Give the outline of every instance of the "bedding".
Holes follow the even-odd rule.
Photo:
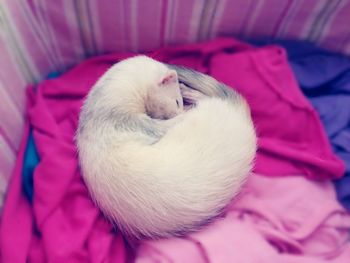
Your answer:
[[[170,240],[150,241],[142,243],[138,251],[137,262],[179,262],[183,263],[198,262],[282,262],[305,263],[348,262],[350,255],[350,246],[348,232],[350,225],[350,217],[336,200],[334,188],[330,181],[315,182],[300,176],[269,177],[256,174],[252,174],[239,199],[232,203],[223,219],[215,222],[207,228],[184,239],[174,238]]]
[[[286,49],[289,55],[289,60],[297,80],[304,93],[310,101],[317,112],[318,112],[332,146],[333,150],[344,162],[346,166],[346,171],[345,176],[335,181],[336,188],[338,197],[341,203],[350,211],[350,58],[339,54],[321,49],[310,43],[299,43],[294,41],[281,43]]]
[[[331,144],[333,150],[344,162],[346,167],[345,176],[335,181],[338,198],[345,207],[350,211],[350,58],[341,54],[325,50],[314,45],[313,43],[288,40],[270,41],[252,41],[256,44],[263,45],[267,43],[274,43],[284,47],[288,55],[288,60],[296,78],[304,94],[309,100],[319,115]]]
[[[269,263],[273,258],[292,261],[297,254],[299,262],[317,262],[335,260],[342,263],[349,251],[346,232],[350,230],[349,215],[337,203],[329,180],[342,177],[344,173],[344,164],[332,151],[317,113],[301,92],[290,67],[284,49],[275,45],[259,48],[228,38],[224,38],[201,43],[160,49],[148,54],[164,62],[187,66],[208,74],[238,90],[248,100],[259,137],[259,149],[254,173],[265,175],[253,175],[239,199],[230,206],[226,215],[205,230],[182,239],[177,238],[160,241],[154,245],[151,241],[133,245],[133,250],[117,229],[104,218],[92,201],[80,175],[74,138],[80,106],[84,97],[97,79],[114,63],[133,54],[121,53],[102,56],[89,59],[59,77],[47,80],[36,86],[28,88],[28,116],[27,127],[5,204],[0,229],[0,252],[3,262],[88,262],[101,262],[105,261],[122,262],[135,259],[141,262],[155,262],[163,248],[168,259],[181,254],[180,249],[188,250],[187,259],[195,259],[214,262],[225,262],[248,253],[250,240],[256,239],[256,252],[251,254],[252,258],[261,251]],[[33,194],[31,203],[23,190],[22,167],[26,145],[31,128],[39,161],[33,172]],[[262,216],[263,209],[254,206],[260,199],[260,205],[272,205]],[[308,216],[308,211],[316,217],[307,225],[302,224]],[[232,255],[231,240],[241,254]],[[288,194],[276,196],[277,190],[270,193],[269,189],[277,189]],[[247,234],[240,247],[238,243],[245,229]],[[319,199],[324,200],[325,207],[321,209]],[[220,252],[214,252],[220,246]]]

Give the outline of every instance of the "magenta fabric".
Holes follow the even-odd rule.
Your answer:
[[[312,107],[299,88],[289,65],[284,49],[278,46],[270,46],[262,48],[254,48],[247,44],[230,39],[219,39],[221,40],[160,50],[153,55],[154,57],[171,63],[189,66],[212,76],[239,91],[247,100],[250,106],[259,137],[259,152],[256,162],[256,171],[268,175],[279,175],[302,174],[310,178],[319,179],[338,178],[344,175],[344,164],[332,151],[326,135],[317,113]]]
[[[132,258],[125,242],[119,231],[106,221],[91,200],[79,172],[76,149],[73,142],[74,133],[82,100],[96,80],[114,63],[132,54],[116,54],[89,59],[60,77],[56,79],[45,81],[37,87],[36,92],[31,88],[28,93],[28,120],[33,129],[33,134],[41,160],[34,173],[34,187],[33,206],[30,205],[23,192],[20,178],[24,146],[22,146],[4,207],[0,231],[0,247],[2,262],[124,262]],[[328,179],[341,177],[344,170],[343,163],[335,157],[331,150],[317,115],[298,89],[282,49],[275,46],[258,49],[231,39],[219,39],[211,42],[161,49],[151,55],[156,58],[166,62],[189,66],[209,74],[239,90],[248,99],[259,136],[259,149],[255,171],[268,176],[304,175],[313,179]],[[238,222],[232,224],[221,221],[212,225],[206,230],[192,236],[191,241],[175,239],[164,240],[155,245],[142,244],[139,253],[140,259],[147,260],[159,256],[158,251],[167,250],[166,257],[172,258],[177,255],[179,262],[201,262],[204,254],[207,261],[222,262],[232,256],[231,240],[226,238],[237,238],[236,231],[244,241],[240,228],[247,229],[247,240],[242,245],[242,258],[245,250],[249,251],[250,237],[257,237],[256,255],[269,248],[271,255],[276,253],[276,248],[264,241],[267,235],[272,240],[285,240],[277,246],[284,254],[309,252],[314,255],[328,250],[338,256],[344,236],[339,229],[349,229],[347,220],[339,219],[343,211],[336,203],[330,188],[321,187],[319,196],[316,200],[306,194],[297,202],[306,212],[315,208],[317,218],[306,226],[296,226],[302,230],[298,235],[290,236],[291,230],[281,233],[274,229],[274,224],[280,224],[281,218],[286,218],[293,221],[298,212],[287,213],[290,208],[289,196],[294,192],[298,198],[300,191],[291,186],[284,189],[285,195],[279,195],[269,201],[277,207],[270,209],[265,227],[252,228],[252,220],[260,220],[258,225],[264,225],[260,218],[248,217],[243,226]],[[314,233],[309,230],[321,232],[322,227],[327,227],[331,233],[331,239],[336,241],[323,244],[321,235],[311,238]],[[288,186],[291,179],[287,177],[283,179],[261,179],[261,188],[272,189],[274,180],[284,180]],[[307,182],[304,178],[296,178],[291,180],[299,180],[296,188],[302,188],[302,183],[316,186],[328,183]],[[259,209],[252,205],[255,201],[248,198],[243,198],[238,204],[251,205],[253,209]],[[246,210],[237,206],[226,217],[238,218],[235,211]],[[299,241],[310,237],[307,252]],[[312,240],[322,243],[319,247]],[[214,247],[221,247],[216,253]],[[239,243],[237,239],[232,244]],[[303,224],[304,220],[296,223]]]

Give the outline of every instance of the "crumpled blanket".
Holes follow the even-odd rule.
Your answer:
[[[48,80],[38,85],[35,93],[32,87],[28,91],[28,124],[26,136],[31,125],[40,162],[34,169],[33,183],[34,191],[31,204],[24,193],[21,180],[22,163],[27,136],[23,141],[16,167],[5,203],[0,229],[0,255],[3,262],[124,262],[136,256],[143,260],[149,260],[147,250],[148,242],[139,244],[140,249],[131,249],[118,230],[105,220],[90,198],[79,172],[76,149],[73,139],[82,100],[96,80],[114,63],[132,54],[116,54],[89,59],[56,79]],[[342,177],[345,166],[332,152],[317,114],[299,90],[282,48],[271,46],[257,49],[232,39],[219,39],[203,43],[162,49],[149,55],[164,62],[188,66],[210,75],[237,89],[247,100],[250,105],[259,136],[259,150],[256,162],[255,172],[270,176],[282,176],[286,178],[261,180],[261,185],[268,193],[273,180],[290,180],[289,175],[297,176],[292,180],[301,180],[306,184],[328,184],[308,181],[298,176],[303,175],[308,178],[324,180]],[[314,205],[316,210],[320,210],[318,220],[312,221],[314,225],[305,229],[314,229],[315,233],[303,231],[296,236],[280,232],[285,226],[279,225],[284,213],[291,222],[295,219],[292,213],[273,208],[265,215],[255,207],[241,208],[234,203],[225,218],[242,218],[244,225],[233,225],[228,228],[220,226],[225,219],[190,237],[193,241],[184,245],[189,249],[184,255],[175,238],[157,242],[168,251],[168,244],[172,244],[171,253],[188,259],[192,262],[201,262],[203,255],[205,261],[222,262],[230,258],[235,245],[226,237],[233,236],[242,227],[246,229],[248,236],[257,237],[256,251],[267,249],[287,258],[291,255],[320,258],[340,258],[349,250],[344,244],[344,230],[349,230],[347,214],[337,205],[329,187],[325,187],[324,197],[328,205],[322,209],[317,209],[325,204],[319,199],[305,197],[297,202],[304,214]],[[308,241],[309,250],[305,250],[299,240],[311,235],[316,237]],[[243,195],[237,204],[252,205],[253,201]],[[287,205],[289,195],[278,195],[282,202],[274,202],[281,205],[284,198]],[[246,240],[246,249],[255,247],[252,241]],[[199,250],[201,254],[197,261],[192,251]],[[243,246],[235,251],[244,256]],[[152,246],[156,254],[163,248]],[[222,247],[217,253],[209,248]],[[333,242],[322,242],[328,236]],[[252,263],[258,260],[252,252]],[[328,229],[323,237],[321,229]],[[260,220],[261,224],[255,224],[253,220]],[[283,192],[296,190],[287,188]],[[246,214],[248,208],[254,210]],[[272,240],[278,240],[275,245]]]
[[[346,173],[344,177],[335,181],[336,189],[339,200],[350,211],[350,58],[321,49],[309,43],[301,43],[288,41],[280,42],[286,49],[288,53],[289,61],[296,77],[303,91],[312,104],[315,109],[319,114],[335,153],[346,163]]]
[[[349,229],[350,225],[350,218],[336,201],[333,185],[330,181],[317,182],[308,180],[303,177],[292,176],[271,178],[259,175],[252,175],[239,199],[232,203],[224,217],[202,231],[190,235],[185,239],[175,238],[164,241],[152,241],[144,242],[139,249],[137,263],[164,262],[176,262],[187,263],[194,262],[248,262],[282,262],[305,263],[348,262],[350,257]]]

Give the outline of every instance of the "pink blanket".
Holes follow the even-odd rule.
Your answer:
[[[137,262],[149,263],[154,262],[176,262],[180,263],[203,262],[248,262],[269,262],[317,263],[328,262],[349,262],[350,256],[349,230],[350,226],[350,218],[336,201],[332,184],[328,182],[318,182],[310,181],[305,178],[295,176],[270,178],[258,175],[252,175],[239,199],[232,203],[224,217],[203,230],[183,239],[175,238],[164,241],[148,241],[143,243],[138,251]]]
[[[318,262],[322,259],[343,263],[350,252],[349,245],[345,243],[350,225],[349,217],[337,203],[331,186],[328,181],[319,182],[306,180],[300,174],[312,179],[322,179],[339,178],[343,173],[344,166],[332,153],[317,115],[298,89],[282,49],[274,46],[257,49],[231,39],[221,39],[199,44],[163,49],[151,54],[156,58],[165,62],[189,66],[213,76],[240,91],[248,99],[259,135],[259,149],[255,172],[270,176],[285,176],[278,178],[266,178],[256,175],[252,176],[239,200],[232,204],[224,217],[200,232],[183,239],[176,238],[167,240],[142,242],[137,250],[131,252],[118,230],[113,228],[102,216],[89,197],[87,190],[80,176],[73,138],[82,99],[97,79],[110,65],[131,54],[108,55],[88,60],[57,79],[46,81],[39,85],[36,94],[31,88],[28,93],[28,119],[33,128],[35,140],[41,160],[35,171],[33,204],[29,203],[22,190],[20,173],[25,142],[24,138],[16,167],[4,207],[0,231],[0,249],[2,262],[124,262],[135,258],[140,262]]]

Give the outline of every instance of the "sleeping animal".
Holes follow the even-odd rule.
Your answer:
[[[145,56],[136,56],[122,61],[111,67],[97,82],[88,95],[82,108],[76,138],[82,175],[93,198],[106,216],[118,225],[125,234],[138,238],[146,237],[155,238],[181,234],[198,229],[201,225],[218,216],[229,202],[236,196],[250,172],[256,152],[256,135],[248,105],[238,93],[208,76],[186,68],[164,64]]]

